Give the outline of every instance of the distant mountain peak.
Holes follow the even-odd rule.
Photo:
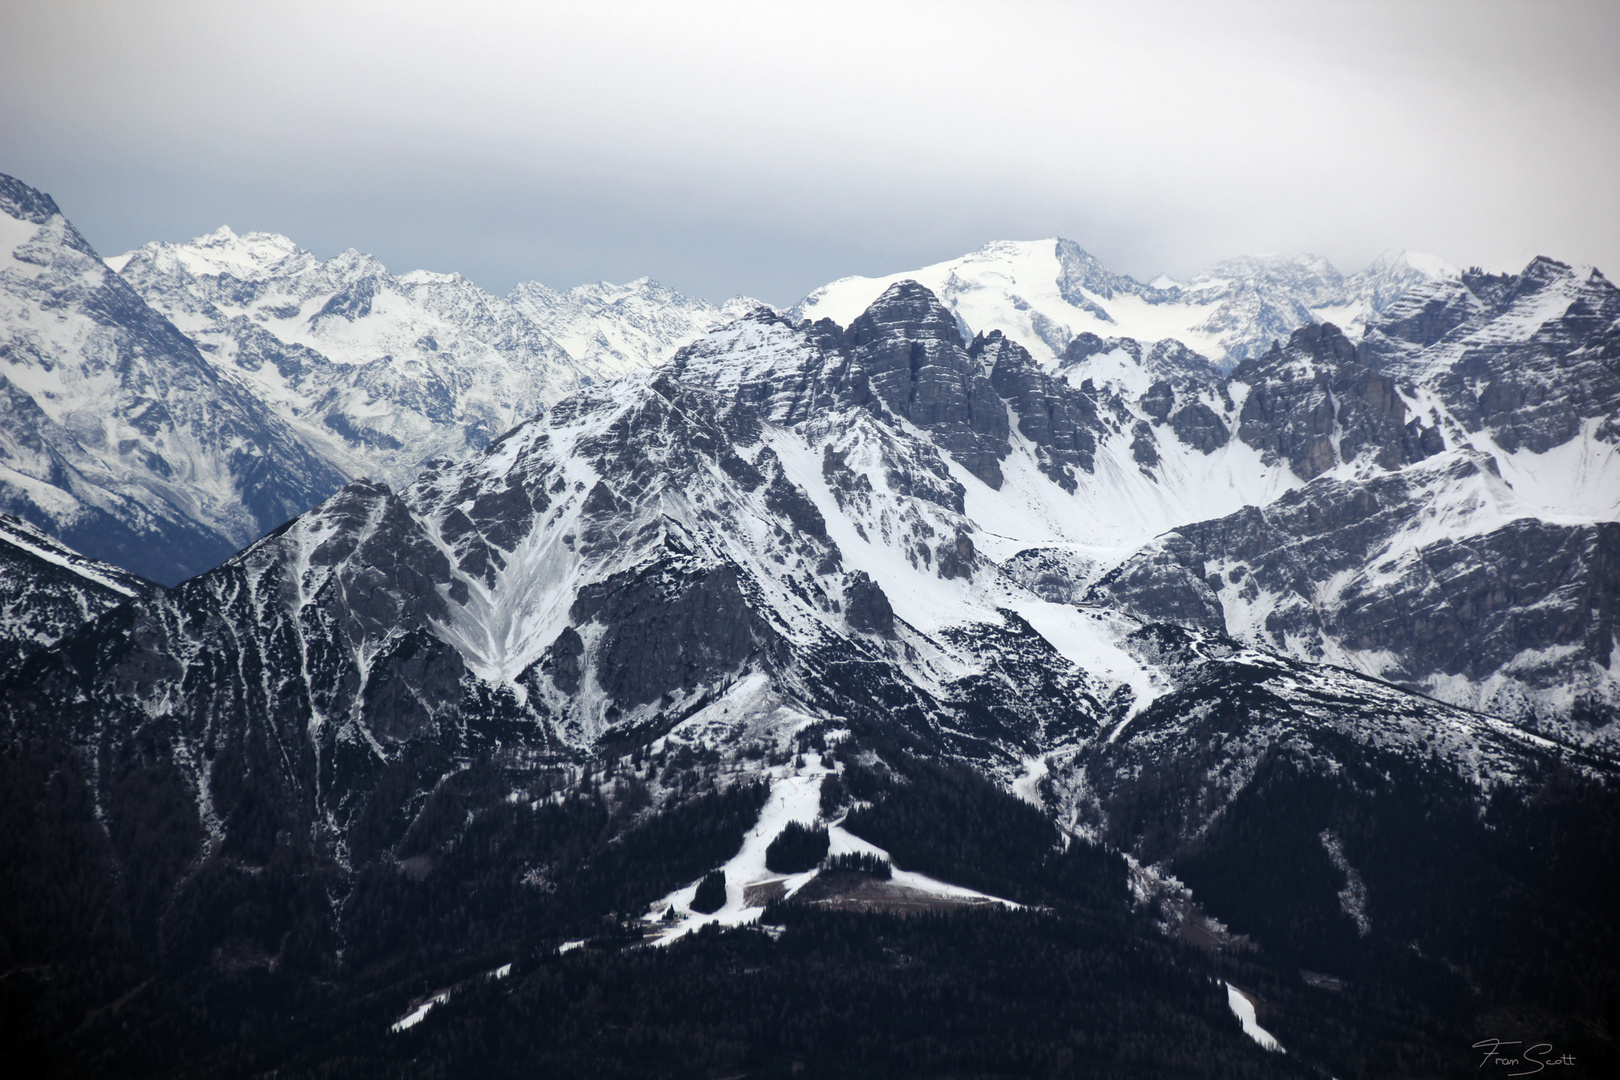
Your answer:
[[[1112,271],[1072,239],[1051,238],[1031,241],[994,241],[967,255],[916,270],[876,278],[848,277],[814,290],[790,310],[796,318],[828,318],[845,327],[894,282],[912,278],[932,290],[957,318],[966,336],[998,329],[1050,365],[1062,360],[1070,342],[1083,335],[1157,342],[1171,337],[1225,370],[1246,357],[1259,355],[1303,324],[1330,320],[1356,337],[1370,319],[1415,283],[1456,270],[1433,257],[1392,257],[1346,278],[1325,258],[1312,254],[1249,255],[1224,260],[1183,283],[1162,276],[1149,285]]]

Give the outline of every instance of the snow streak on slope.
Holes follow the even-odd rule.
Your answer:
[[[1278,1052],[1285,1052],[1276,1038],[1258,1024],[1255,1003],[1249,996],[1226,982],[1229,1008],[1241,1023],[1244,1033],[1265,1049]]]

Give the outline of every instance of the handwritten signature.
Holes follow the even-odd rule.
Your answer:
[[[1535,1043],[1525,1046],[1522,1040],[1505,1040],[1490,1038],[1474,1043],[1473,1048],[1483,1052],[1483,1059],[1479,1067],[1483,1069],[1488,1066],[1507,1067],[1518,1067],[1521,1071],[1509,1072],[1506,1076],[1523,1076],[1537,1073],[1550,1066],[1574,1065],[1576,1060],[1575,1055],[1566,1053],[1554,1059],[1552,1043]]]

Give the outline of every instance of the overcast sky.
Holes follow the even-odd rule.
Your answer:
[[[457,270],[497,293],[530,278],[558,286],[647,275],[711,300],[743,292],[782,306],[834,277],[905,270],[972,250],[989,240],[1067,235],[1123,273],[1186,276],[1225,255],[1312,250],[1353,271],[1387,248],[1432,251],[1459,263],[1514,270],[1538,252],[1620,273],[1620,3],[1009,3],[526,3],[384,4],[0,2],[0,169],[49,192],[104,255],[154,239],[183,240],[220,226],[283,232],[324,258],[353,245],[394,269]]]

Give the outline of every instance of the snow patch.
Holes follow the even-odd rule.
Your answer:
[[[1229,1008],[1240,1021],[1244,1033],[1264,1048],[1271,1051],[1287,1053],[1274,1037],[1258,1024],[1254,1000],[1226,981]]]

